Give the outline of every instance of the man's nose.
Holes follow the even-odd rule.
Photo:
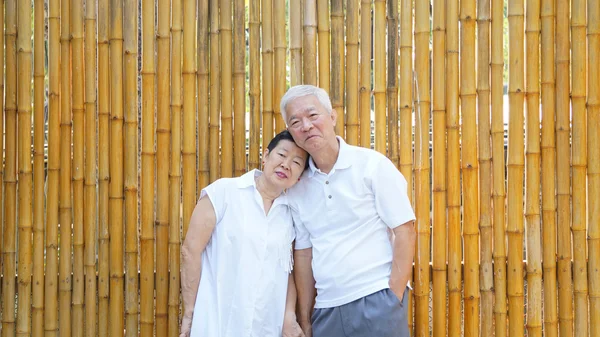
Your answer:
[[[306,118],[302,120],[302,127],[304,131],[310,130],[312,127],[313,126],[311,121]]]

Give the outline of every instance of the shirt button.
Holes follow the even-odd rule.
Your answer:
[[[329,181],[324,182],[327,184],[329,184]]]
[[[332,199],[332,196],[330,195],[327,197],[330,199]]]

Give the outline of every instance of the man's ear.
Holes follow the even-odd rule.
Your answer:
[[[337,111],[334,109],[332,109],[330,116],[331,117],[333,126],[336,126],[337,116]]]

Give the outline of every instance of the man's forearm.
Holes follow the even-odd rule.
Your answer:
[[[390,278],[390,286],[395,293],[401,296],[411,276],[415,248],[416,234],[414,230],[414,222],[410,222],[397,227],[394,230],[395,237],[393,247],[393,256],[391,273]]]
[[[294,254],[295,263],[294,270],[294,276],[297,293],[298,315],[298,321],[301,323],[310,323],[314,302],[316,292],[311,263],[312,263],[312,248],[307,249],[296,250]]]

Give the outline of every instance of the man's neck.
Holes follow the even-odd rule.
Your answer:
[[[328,143],[325,147],[321,148],[317,153],[311,155],[316,167],[323,172],[327,174],[332,170],[338,158],[340,150],[340,146],[339,142],[336,137],[333,142]]]

